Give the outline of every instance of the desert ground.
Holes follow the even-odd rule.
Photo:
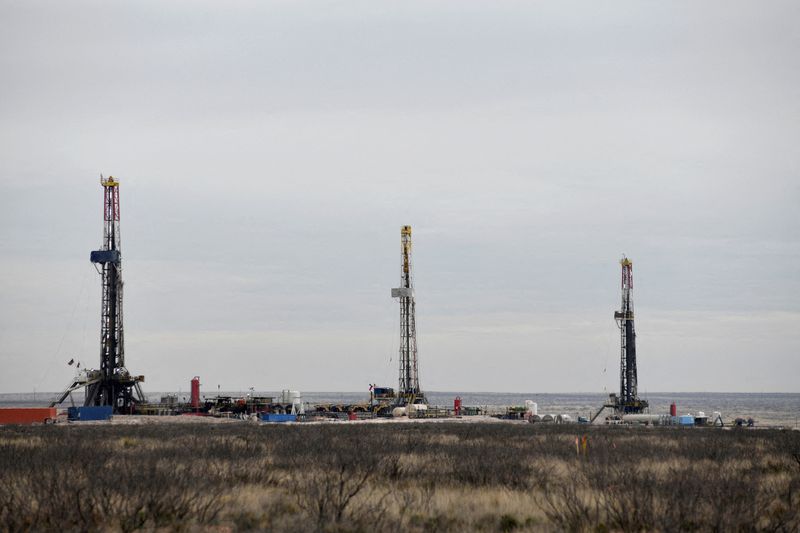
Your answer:
[[[800,435],[799,431],[558,426],[503,423],[370,424],[341,422],[328,424],[186,423],[66,424],[0,427],[0,531],[131,531],[140,530],[233,531],[591,531],[736,531],[740,530],[797,531],[800,527]]]

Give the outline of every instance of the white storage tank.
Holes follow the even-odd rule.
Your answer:
[[[406,414],[410,417],[415,416],[419,413],[422,414],[422,412],[427,411],[428,407],[426,404],[411,404],[406,407]]]
[[[656,414],[627,414],[622,417],[622,423],[633,424],[637,424],[656,425],[662,422],[662,415]]]
[[[525,400],[526,410],[529,415],[530,416],[534,416],[538,415],[538,405],[536,402],[529,400]]]
[[[296,403],[295,400],[300,400],[301,396],[299,391],[286,390],[282,390],[281,397],[281,403],[285,403],[289,404]]]
[[[406,416],[407,412],[405,407],[395,407],[392,411],[392,416],[395,417],[399,417]]]

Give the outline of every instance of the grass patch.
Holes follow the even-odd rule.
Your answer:
[[[797,531],[800,527],[800,432],[787,431],[645,429],[507,424],[340,424],[325,425],[121,425],[0,427],[0,530],[64,531],[207,530],[257,531],[587,531],[758,530]],[[576,453],[575,437],[588,435],[587,454]]]

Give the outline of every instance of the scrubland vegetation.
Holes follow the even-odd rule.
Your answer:
[[[615,531],[735,531],[742,530],[797,531],[800,526],[800,432],[559,426],[516,424],[341,424],[327,425],[124,425],[0,427],[0,531],[132,531],[136,530],[239,531]],[[575,438],[587,435],[587,445],[576,449]]]

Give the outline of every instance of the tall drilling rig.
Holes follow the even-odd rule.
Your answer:
[[[424,393],[420,390],[418,372],[416,331],[415,318],[415,300],[411,261],[412,235],[411,226],[406,225],[401,227],[401,282],[400,287],[392,289],[391,293],[393,298],[398,298],[400,303],[400,320],[401,324],[400,341],[400,353],[399,388],[397,394],[397,405],[407,405],[417,403],[427,403]]]
[[[84,369],[53,405],[61,403],[74,389],[85,388],[85,405],[113,406],[114,413],[130,413],[136,403],[144,403],[144,397],[140,385],[144,380],[144,376],[132,376],[125,366],[123,315],[123,296],[122,263],[120,244],[120,215],[119,182],[110,176],[106,179],[101,176],[101,184],[104,191],[103,214],[104,226],[102,249],[90,252],[90,259],[101,276],[102,284],[100,358],[100,370]]]
[[[633,284],[632,261],[624,256],[620,262],[622,268],[621,285],[622,294],[620,310],[615,312],[614,316],[621,333],[620,393],[615,400],[615,409],[619,414],[642,413],[648,406],[648,402],[638,398],[636,355],[636,337],[634,325],[634,313],[632,295]]]

